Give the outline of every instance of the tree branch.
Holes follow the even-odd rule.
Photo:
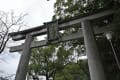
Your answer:
[[[2,53],[5,48],[6,45],[9,39],[8,33],[9,33],[12,27],[13,30],[14,25],[16,27],[17,25],[18,29],[19,31],[20,29],[23,24],[23,19],[26,15],[27,14],[23,15],[21,13],[18,17],[14,16],[14,14],[12,11],[10,15],[10,13],[0,12],[1,13],[0,16],[0,55]],[[16,30],[17,32],[17,29]]]

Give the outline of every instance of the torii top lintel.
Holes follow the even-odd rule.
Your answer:
[[[88,13],[75,17],[63,20],[59,20],[61,19],[57,20],[58,22],[58,23],[59,28],[57,29],[61,30],[67,28],[68,28],[72,25],[77,24],[85,20],[91,20],[106,16],[110,15],[114,13],[114,11],[110,9],[104,10],[106,9],[101,9],[92,13]],[[47,33],[47,30],[45,25],[40,25],[42,26],[37,26],[37,27],[25,30],[17,32],[9,33],[9,34],[12,38],[12,39],[16,41],[20,40],[25,39],[25,35],[27,34],[31,34],[34,38],[34,36],[42,35]],[[55,22],[53,21],[49,22],[47,23],[50,23]]]

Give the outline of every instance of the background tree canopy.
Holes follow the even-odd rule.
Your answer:
[[[32,75],[34,78],[35,76],[31,74],[33,74],[33,71],[37,77],[38,74],[39,75],[43,75],[46,76],[46,80],[49,80],[49,78],[53,78],[53,80],[75,80],[79,79],[84,80],[89,80],[89,73],[87,64],[87,60],[78,60],[77,62],[73,60],[73,55],[74,54],[72,54],[62,46],[57,47],[59,48],[54,48],[56,47],[52,45],[53,46],[50,46],[42,48],[37,48],[32,50],[32,54],[29,66],[29,75]],[[76,56],[74,57],[75,59],[76,57]]]

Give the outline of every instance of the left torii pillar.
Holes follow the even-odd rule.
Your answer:
[[[23,48],[22,53],[18,67],[15,78],[15,80],[25,80],[26,78],[27,70],[29,62],[30,56],[31,54],[30,53],[31,49],[30,51],[30,46],[32,41],[32,37],[29,33],[28,35],[27,33],[25,41]]]

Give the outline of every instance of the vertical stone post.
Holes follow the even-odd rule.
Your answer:
[[[106,80],[106,79],[103,67],[101,61],[99,57],[99,53],[96,42],[92,28],[89,21],[85,20],[87,21],[82,21],[81,25],[82,24],[83,31],[84,39],[86,50],[86,52],[88,60],[88,64],[90,73],[91,80]]]
[[[32,37],[29,33],[28,35],[27,33],[26,38],[24,45],[22,54],[20,60],[18,67],[18,69],[16,73],[15,80],[25,80],[26,79],[27,69],[29,63],[30,55],[30,46],[32,41]]]

